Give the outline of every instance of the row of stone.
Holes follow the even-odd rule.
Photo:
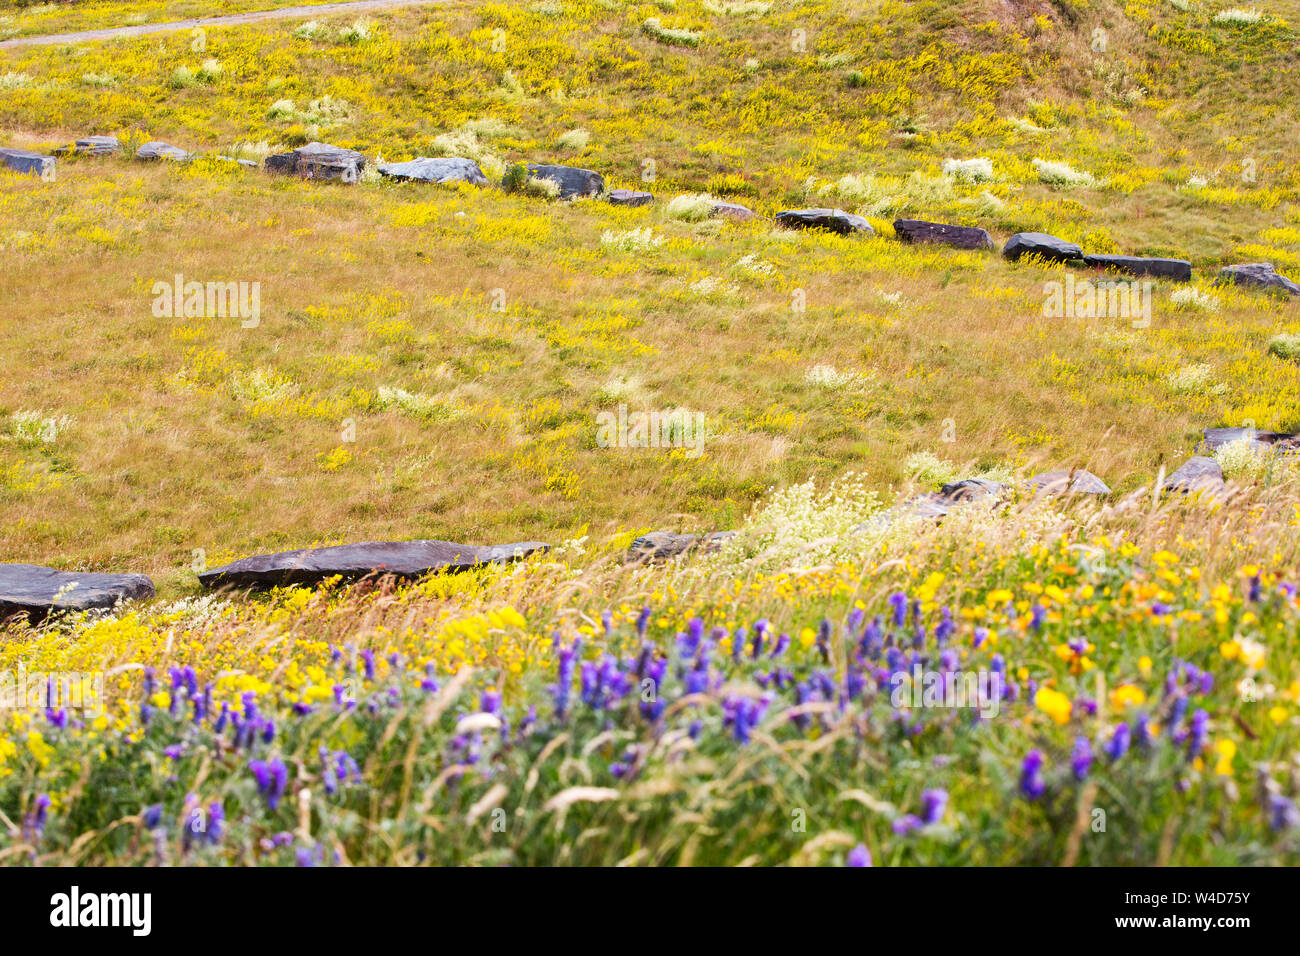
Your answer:
[[[1001,253],[1012,262],[1026,256],[1137,276],[1189,281],[1192,275],[1191,262],[1183,259],[1086,253],[1079,245],[1042,232],[1022,232],[1010,237]],[[267,156],[264,169],[314,180],[358,181],[368,161],[364,153],[324,143],[311,143],[287,153]],[[604,178],[596,171],[560,165],[529,164],[527,176],[553,183],[560,199],[604,197],[614,205],[641,206],[654,202],[653,193],[618,188],[607,192]],[[478,186],[489,186],[489,181],[475,161],[457,157],[422,157],[405,162],[378,165],[378,173],[388,178],[441,184],[463,182]],[[997,250],[992,236],[985,229],[910,219],[897,219],[893,224],[896,236],[903,242],[941,244],[968,250]],[[782,227],[823,229],[842,235],[875,235],[866,218],[836,209],[812,208],[781,211],[773,218]],[[1300,284],[1276,272],[1270,263],[1246,263],[1224,266],[1217,281],[1300,296]],[[54,158],[22,150],[0,149],[0,161],[15,171],[48,175],[53,169]],[[91,136],[54,151],[107,155],[120,149],[120,142],[113,136]],[[155,141],[140,146],[135,153],[138,159],[188,161],[193,154],[169,144]],[[742,220],[760,218],[754,211],[738,203],[715,200],[709,215]],[[219,157],[255,169],[253,161]]]
[[[387,574],[410,581],[435,572],[452,572],[515,560],[548,549],[543,542],[522,542],[488,547],[433,540],[369,542],[314,549],[300,549],[249,557],[197,574],[203,588],[260,589],[291,585],[313,586],[334,577],[348,582]],[[29,564],[4,564],[0,566],[0,620],[20,616],[36,623],[57,612],[111,608],[123,601],[145,599],[156,594],[152,581],[146,575],[67,572]],[[939,491],[916,496],[873,518],[857,530],[864,531],[908,517],[940,521],[958,507],[977,502],[1001,504],[1011,491],[1006,484],[975,477],[944,485]],[[636,538],[625,556],[629,563],[661,562],[688,553],[716,552],[737,533],[732,531],[695,535],[660,531]],[[1082,469],[1043,472],[1030,478],[1025,486],[1036,495],[1106,495],[1112,491],[1097,475]],[[1163,492],[1214,494],[1225,488],[1219,463],[1210,456],[1194,456],[1162,482]],[[1232,442],[1245,442],[1260,453],[1300,452],[1300,435],[1239,428],[1205,429],[1205,446],[1212,451]]]

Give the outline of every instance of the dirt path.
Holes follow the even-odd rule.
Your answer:
[[[355,0],[350,2],[288,7],[273,10],[257,11],[216,17],[192,19],[163,23],[80,31],[70,33],[13,38],[0,42],[0,49],[25,46],[54,45],[141,36],[152,34],[191,30],[198,27],[212,27],[243,24],[266,20],[285,19],[396,8],[448,2],[450,0]]]

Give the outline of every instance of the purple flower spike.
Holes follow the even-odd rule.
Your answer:
[[[1046,787],[1041,778],[1041,770],[1043,762],[1042,752],[1036,749],[1030,751],[1025,757],[1022,764],[1022,769],[1019,786],[1022,793],[1028,800],[1036,800],[1044,794]]]
[[[854,849],[849,852],[846,862],[847,867],[872,867],[872,858],[869,851],[864,844],[859,844]]]
[[[946,808],[949,797],[948,793],[942,789],[926,789],[922,794],[922,818],[925,824],[933,824],[940,821]]]

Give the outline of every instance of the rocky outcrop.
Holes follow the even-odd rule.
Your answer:
[[[1300,285],[1289,278],[1277,273],[1271,263],[1247,263],[1227,266],[1221,269],[1215,285],[1230,284],[1266,291],[1284,293],[1290,295],[1300,295]]]
[[[634,539],[625,556],[625,564],[662,562],[687,553],[707,554],[716,552],[737,534],[733,531],[711,532],[702,536],[691,534],[680,534],[669,532],[652,532]]]
[[[1108,494],[1112,491],[1100,478],[1087,470],[1060,470],[1044,472],[1031,477],[1027,483],[1030,488],[1044,495],[1084,494],[1103,495]]]
[[[842,235],[858,234],[870,236],[874,234],[874,230],[865,218],[836,209],[817,208],[813,209],[789,210],[776,213],[775,220],[780,226],[796,229],[823,229]]]
[[[191,153],[161,141],[151,141],[140,146],[136,153],[136,158],[140,160],[153,160],[166,159],[181,162],[190,161]]]
[[[545,550],[548,546],[539,542],[526,542],[492,546],[476,546],[436,540],[414,540],[397,542],[367,542],[315,549],[301,549],[246,558],[199,573],[198,578],[203,587],[265,588],[295,584],[312,585],[336,576],[348,582],[372,576],[390,575],[405,579],[414,579],[438,571],[457,571],[493,563],[502,563]]]
[[[654,200],[654,195],[648,192],[625,189],[614,189],[609,192],[608,200],[611,204],[636,207],[651,204]]]
[[[53,176],[55,168],[55,158],[25,150],[13,148],[0,148],[0,165],[16,173],[35,175],[47,178]]]
[[[1008,490],[1006,484],[982,478],[972,478],[946,484],[941,488],[939,495],[945,503],[950,504],[989,499],[997,499],[1004,496]]]
[[[598,196],[605,191],[605,182],[600,174],[590,170],[559,165],[542,165],[534,164],[528,166],[528,173],[531,178],[546,180],[556,183],[559,187],[559,198],[565,199],[588,198]]]
[[[1083,258],[1082,248],[1074,243],[1067,242],[1051,235],[1035,232],[1022,232],[1011,236],[1004,246],[1002,255],[1009,260],[1016,261],[1025,256],[1030,256],[1053,262],[1064,262]]]
[[[454,182],[464,182],[478,186],[485,186],[490,183],[476,162],[463,158],[438,158],[420,157],[407,162],[382,164],[378,168],[378,172],[384,177],[406,181],[413,180],[439,184]]]
[[[1190,459],[1174,472],[1166,477],[1161,487],[1163,491],[1184,493],[1197,492],[1216,492],[1223,489],[1225,483],[1220,465],[1215,459],[1202,456],[1197,456]]]
[[[364,155],[358,152],[327,144],[313,142],[288,153],[268,156],[263,165],[269,171],[294,175],[313,180],[335,180],[346,183],[354,183],[358,181],[366,163]]]
[[[1109,271],[1126,273],[1131,275],[1173,279],[1177,281],[1189,281],[1193,272],[1190,261],[1178,259],[1116,255],[1091,255],[1084,255],[1085,266]]]
[[[941,244],[969,250],[994,249],[995,244],[990,234],[983,228],[959,226],[918,220],[898,219],[893,224],[896,235],[901,241],[909,243],[926,243]]]
[[[0,569],[0,618],[23,616],[33,623],[38,623],[51,615],[63,612],[113,608],[119,601],[144,599],[154,596],[155,590],[152,581],[146,575],[68,572],[28,564],[1,564]]]

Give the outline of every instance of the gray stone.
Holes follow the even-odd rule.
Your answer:
[[[1045,495],[1086,494],[1106,495],[1112,491],[1099,477],[1084,469],[1043,472],[1030,478],[1027,483],[1029,487],[1038,491]]]
[[[625,564],[662,562],[686,553],[714,554],[737,534],[733,531],[707,533],[703,537],[693,534],[680,534],[669,532],[652,532],[634,539],[626,554]]]
[[[651,204],[654,200],[654,195],[648,192],[625,189],[614,189],[609,192],[608,200],[611,204],[636,207]]]
[[[1237,441],[1248,441],[1256,445],[1279,450],[1294,450],[1300,443],[1300,437],[1294,434],[1255,430],[1250,428],[1230,427],[1226,428],[1207,428],[1203,430],[1205,444],[1209,449],[1214,450]]]
[[[757,213],[740,204],[727,201],[717,201],[712,208],[711,217],[723,217],[741,221],[745,221],[759,218]]]
[[[136,158],[142,160],[153,160],[166,159],[179,162],[189,161],[192,157],[190,153],[184,150],[166,143],[157,141],[152,141],[142,145],[137,151]]]
[[[1271,263],[1263,262],[1231,265],[1221,269],[1215,285],[1230,284],[1268,291],[1277,291],[1292,295],[1300,295],[1300,285],[1289,278],[1277,273]]]
[[[116,136],[96,135],[76,140],[72,147],[60,147],[54,150],[54,154],[61,155],[67,153],[73,153],[87,155],[108,155],[117,151],[120,147],[120,143]]]
[[[22,614],[32,623],[38,623],[53,613],[113,608],[119,601],[151,598],[155,592],[152,581],[145,575],[67,572],[29,564],[1,564],[0,569],[0,619]]]
[[[535,541],[493,546],[476,546],[436,540],[413,540],[397,542],[367,542],[315,549],[301,549],[246,558],[197,574],[203,587],[265,588],[295,584],[311,585],[336,576],[348,582],[372,576],[392,575],[404,579],[415,579],[437,571],[458,571],[493,563],[501,563],[547,549],[547,545]]]
[[[53,176],[55,168],[55,158],[25,150],[13,148],[0,148],[0,164],[16,173],[36,175],[46,178]]]
[[[1177,259],[1120,255],[1084,255],[1084,262],[1087,267],[1127,273],[1133,275],[1172,279],[1178,281],[1190,281],[1192,273],[1191,263],[1185,260]]]
[[[407,162],[383,164],[377,168],[381,175],[398,180],[415,180],[439,184],[454,182],[465,182],[472,185],[485,186],[490,183],[476,162],[463,158],[436,158],[420,157]]]
[[[991,250],[995,248],[995,243],[989,233],[981,228],[960,226],[916,220],[898,219],[893,224],[897,236],[901,241],[911,243],[930,243],[947,245],[969,250],[986,249]]]
[[[874,235],[874,230],[865,218],[836,209],[815,208],[811,209],[789,210],[777,213],[775,219],[778,224],[787,228],[804,229],[824,229],[841,235],[860,234],[869,236]]]
[[[939,493],[942,500],[949,504],[1001,497],[1009,490],[1005,484],[982,478],[971,478],[947,484],[942,487]]]
[[[557,183],[560,188],[559,197],[563,199],[588,198],[597,196],[605,191],[605,183],[603,177],[594,171],[578,168],[559,165],[543,165],[533,164],[528,167],[529,176],[533,178],[547,180]]]
[[[1081,259],[1083,255],[1081,247],[1074,243],[1067,242],[1051,235],[1035,232],[1022,232],[1011,236],[1003,248],[1003,256],[1012,261],[1017,261],[1023,256],[1032,256],[1054,262],[1065,262],[1071,260]]]
[[[241,167],[254,169],[258,168],[257,162],[251,160],[226,156],[217,156],[216,158],[221,161],[233,163],[240,165]]]
[[[1215,459],[1202,456],[1197,456],[1190,459],[1166,478],[1162,486],[1162,490],[1186,493],[1200,491],[1215,492],[1224,488],[1224,480],[1220,466]]]
[[[364,155],[358,152],[327,144],[314,142],[284,154],[276,154],[265,158],[264,167],[269,171],[297,175],[310,180],[335,180],[347,183],[354,183],[359,179],[366,162]]]

